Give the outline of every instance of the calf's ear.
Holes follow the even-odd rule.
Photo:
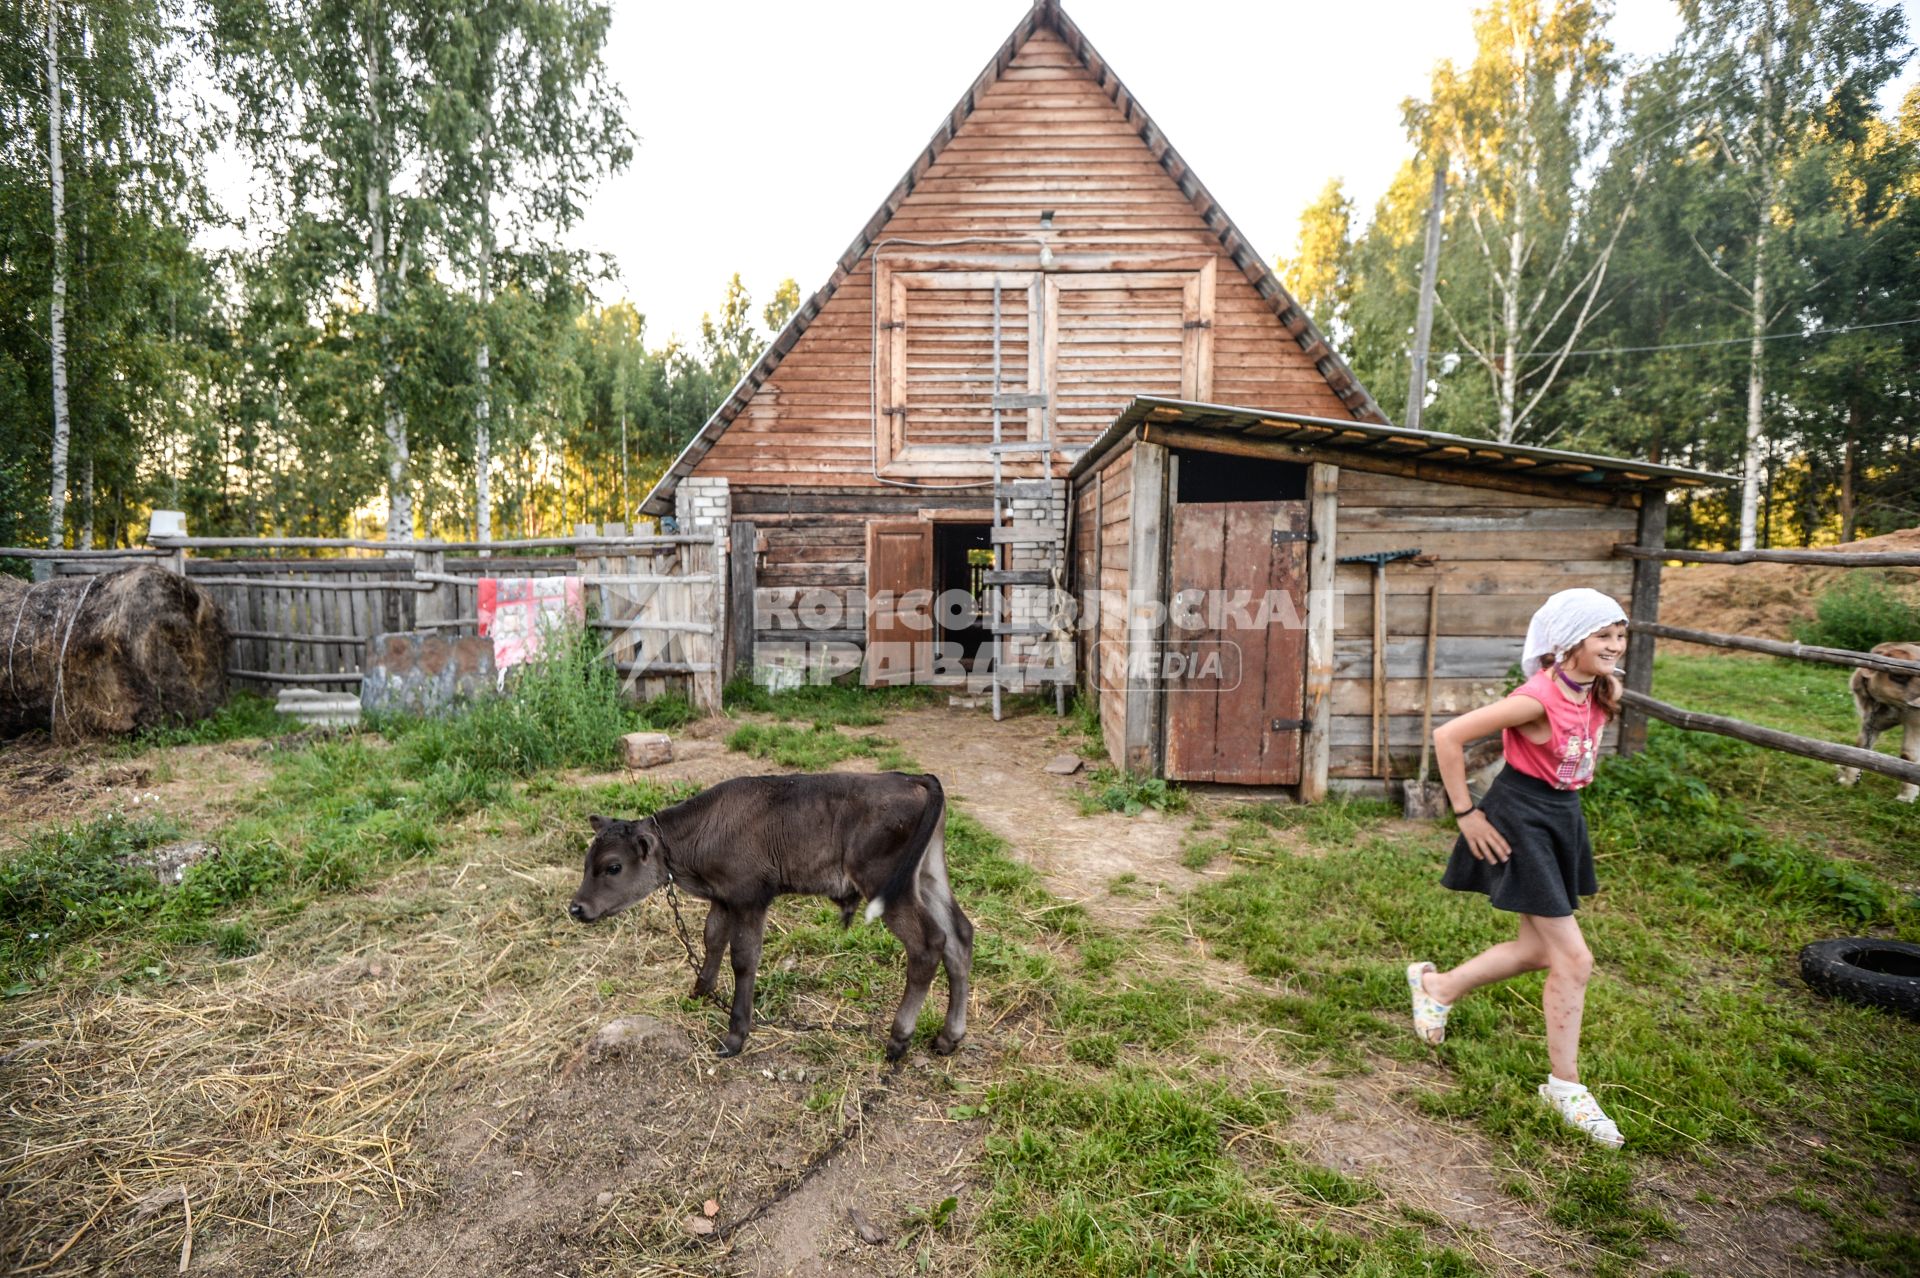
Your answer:
[[[609,818],[595,814],[589,816],[589,822],[592,829],[597,835],[613,823]]]

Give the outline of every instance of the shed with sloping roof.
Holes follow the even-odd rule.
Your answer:
[[[1618,543],[1663,546],[1668,489],[1731,482],[1727,477],[1630,460],[1396,428],[1386,424],[1144,396],[1133,401],[1072,465],[1070,551],[1080,621],[1077,666],[1085,693],[1096,698],[1111,758],[1129,771],[1180,780],[1296,787],[1300,798],[1317,798],[1331,785],[1413,775],[1430,706],[1435,722],[1496,699],[1507,689],[1531,613],[1556,590],[1587,585],[1615,596],[1635,618],[1653,619],[1660,561],[1618,557]],[[1644,692],[1651,678],[1651,639],[1635,634],[1627,657],[1626,682]],[[1362,558],[1409,552],[1376,567]]]

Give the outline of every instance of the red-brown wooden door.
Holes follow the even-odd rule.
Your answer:
[[[869,685],[900,684],[930,680],[934,632],[932,628],[933,528],[931,522],[871,522],[867,528],[867,596],[866,619],[867,648],[862,680]]]
[[[1297,784],[1300,780],[1305,653],[1307,503],[1301,501],[1175,504],[1168,597],[1174,611],[1167,628],[1165,696],[1166,774],[1169,779],[1267,785]]]

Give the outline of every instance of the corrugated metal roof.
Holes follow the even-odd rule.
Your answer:
[[[1357,419],[1386,420],[1374,400],[1299,305],[1267,262],[1258,254],[1106,62],[1054,0],[1037,0],[944,120],[922,153],[841,257],[827,283],[807,299],[679,455],[643,501],[642,511],[656,516],[672,513],[671,497],[679,479],[689,474],[760,388],[865,255],[899,207],[970,116],[983,92],[1004,73],[1022,46],[1042,27],[1054,32],[1073,51],[1217,237],[1225,253],[1242,271]]]
[[[1224,437],[1332,451],[1379,454],[1460,469],[1494,471],[1541,479],[1617,488],[1655,488],[1705,486],[1738,483],[1737,477],[1628,459],[1494,441],[1425,430],[1412,430],[1381,424],[1314,417],[1249,407],[1143,397],[1135,399],[1077,460],[1068,474],[1071,479],[1085,473],[1137,427],[1174,426],[1218,433]]]

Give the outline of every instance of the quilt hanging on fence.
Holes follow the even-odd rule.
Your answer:
[[[578,624],[585,621],[583,585],[576,576],[549,576],[533,578],[481,578],[478,587],[478,619],[480,635],[492,639],[496,666],[501,672],[538,654],[550,630],[570,622]]]

